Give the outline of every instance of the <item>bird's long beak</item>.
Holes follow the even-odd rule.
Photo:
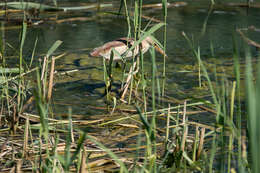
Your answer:
[[[160,48],[157,44],[154,44],[155,50],[160,53],[164,56],[167,57],[167,55],[164,51],[164,50]]]

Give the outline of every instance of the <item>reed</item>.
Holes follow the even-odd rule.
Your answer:
[[[129,82],[126,91],[128,95],[128,104],[135,107],[136,114],[132,113],[126,114],[120,109],[120,115],[116,114],[118,97],[112,95],[113,71],[112,61],[115,50],[111,55],[110,62],[103,62],[105,87],[108,101],[113,101],[112,116],[107,116],[93,121],[73,120],[72,108],[68,108],[68,120],[58,120],[55,116],[51,118],[52,98],[56,57],[52,56],[54,52],[61,45],[61,41],[56,41],[46,54],[43,63],[31,69],[35,65],[34,61],[36,53],[37,40],[36,38],[29,66],[25,63],[23,51],[26,40],[27,26],[24,22],[20,39],[18,68],[6,68],[5,56],[5,42],[1,40],[1,62],[0,85],[1,116],[1,125],[8,121],[8,127],[0,130],[0,134],[7,136],[1,147],[1,154],[5,156],[5,152],[13,148],[8,156],[17,162],[12,161],[3,166],[23,172],[23,161],[27,161],[32,157],[30,161],[31,170],[43,172],[91,172],[99,169],[120,172],[253,172],[260,172],[259,158],[260,154],[259,146],[260,142],[259,131],[260,120],[258,113],[260,109],[258,105],[260,93],[260,62],[257,66],[257,72],[253,71],[252,58],[249,50],[245,44],[246,70],[245,74],[246,84],[246,111],[243,110],[243,99],[241,95],[241,72],[238,47],[236,38],[233,34],[233,48],[234,74],[235,78],[232,82],[225,76],[218,76],[216,66],[213,75],[209,75],[206,62],[201,55],[199,45],[195,45],[193,40],[183,33],[185,39],[198,64],[198,82],[201,90],[202,82],[207,81],[207,88],[212,97],[208,100],[201,100],[197,102],[189,98],[179,102],[177,107],[171,102],[165,109],[164,104],[167,97],[166,82],[166,60],[164,56],[162,83],[159,75],[154,48],[150,49],[148,58],[150,62],[150,67],[145,68],[144,57],[140,51],[140,57],[134,58],[129,68],[130,73],[123,72],[122,83]],[[120,0],[125,10],[126,21],[128,25],[128,36],[134,35],[136,42],[129,51],[140,45],[141,41],[163,27],[164,31],[164,41],[163,46],[165,51],[167,44],[166,40],[167,34],[166,22],[167,18],[167,0],[162,0],[164,22],[142,29],[143,0],[134,0],[134,15],[132,15],[129,5],[126,0]],[[117,128],[117,125],[134,131],[128,136],[117,141],[128,144],[128,140],[135,138],[137,142],[135,146],[126,146],[122,148],[103,144],[100,135],[89,132],[89,128]],[[211,115],[216,115],[213,125],[193,121],[191,115],[202,113],[193,111],[203,107]],[[33,95],[29,94],[24,77],[32,72],[36,72],[35,76],[36,80]],[[25,112],[27,105],[34,101],[38,112],[36,116]],[[14,129],[23,130],[21,146],[10,134],[18,132]],[[247,123],[246,127],[242,127],[242,117],[245,113]],[[212,56],[217,56],[213,49],[214,45],[211,43]],[[203,27],[203,33],[206,27],[209,14]],[[76,127],[83,124],[87,129]],[[141,92],[142,98],[138,98],[138,92]],[[127,152],[132,152],[131,155],[125,156]],[[10,84],[15,84],[16,88],[12,88]],[[18,120],[23,117],[24,123]],[[149,74],[146,78],[147,69]],[[20,154],[14,153],[18,150]]]
[[[164,96],[165,92],[166,76],[166,55],[164,55],[163,60],[163,74],[162,89],[162,96]],[[164,23],[166,24],[167,22],[167,14],[168,4],[167,0],[162,0],[163,9],[162,7],[164,18]],[[166,54],[167,38],[167,26],[168,25],[164,25],[164,38],[163,45],[164,51]]]
[[[257,106],[258,101],[259,97],[259,93],[260,88],[259,81],[260,81],[259,74],[260,74],[259,67],[260,63],[257,64],[258,68],[257,72],[256,83],[254,84],[252,64],[251,61],[251,56],[247,46],[246,49],[246,62],[247,66],[246,71],[246,81],[247,101],[247,105],[248,117],[247,115],[248,121],[248,126],[247,126],[249,133],[249,143],[252,160],[252,172],[256,172],[260,171],[260,167],[259,163],[260,157],[260,150],[258,146],[259,146],[260,142],[259,128],[260,119],[258,115],[259,110],[259,106]]]

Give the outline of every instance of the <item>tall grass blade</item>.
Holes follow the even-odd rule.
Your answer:
[[[36,48],[38,41],[38,36],[35,41],[33,50],[30,63],[29,66],[30,68],[32,65],[35,53]]]
[[[234,70],[234,71],[236,78],[236,103],[237,101],[235,112],[236,110],[236,126],[238,130],[237,134],[238,152],[238,167],[240,172],[244,172],[245,170],[244,164],[242,162],[243,158],[242,153],[242,138],[241,119],[241,98],[240,93],[241,95],[240,86],[240,70],[239,57],[239,53],[238,49],[237,40],[235,36],[235,33],[232,33],[233,51]]]
[[[143,33],[141,37],[132,45],[130,49],[127,50],[124,54],[123,59],[125,56],[126,55],[127,55],[129,51],[132,51],[137,46],[146,38],[159,29],[166,24],[163,23],[160,23],[155,25],[147,31]],[[157,42],[160,47],[160,43],[158,43],[155,39],[153,39],[156,43],[157,45]]]
[[[23,48],[26,35],[27,27],[27,25],[24,21],[23,24],[21,36],[19,56],[19,87],[18,92],[17,103],[18,107],[18,111],[19,113],[22,107],[22,97],[21,99],[22,95],[22,80],[23,64]]]
[[[62,41],[58,40],[57,40],[48,51],[47,53],[47,57],[50,57],[53,52],[62,44]]]
[[[260,133],[260,128],[259,123],[260,125],[260,119],[259,114],[260,108],[258,104],[260,100],[259,101],[260,91],[260,68],[259,70],[260,63],[258,63],[258,66],[256,87],[254,87],[254,82],[252,66],[251,60],[251,56],[247,47],[246,52],[246,80],[247,100],[248,121],[249,136],[249,140],[252,158],[252,172],[260,172],[260,163],[259,165],[260,157],[260,151],[259,147],[260,143],[260,136],[259,131]]]
[[[40,117],[40,121],[41,125],[40,132],[39,136],[41,137],[43,136],[48,146],[49,137],[48,120],[48,111],[47,106],[43,97],[42,93],[41,82],[39,72],[37,68],[36,72],[37,78],[37,89],[34,90],[34,93],[36,102],[36,106]],[[47,154],[49,154],[49,152],[48,147],[46,148]]]
[[[163,9],[164,21],[165,25],[164,26],[164,41],[163,45],[164,51],[165,53],[163,59],[164,57],[163,64],[163,75],[162,90],[162,96],[164,96],[166,80],[166,51],[167,35],[167,24],[166,26],[167,20],[167,4],[168,4],[167,0],[162,0]]]
[[[128,27],[128,36],[126,36],[130,38],[131,36],[131,26],[129,14],[127,6],[127,4],[126,0],[122,0],[124,1],[125,13],[127,21]]]
[[[193,43],[192,42],[183,31],[182,34],[184,36],[188,43],[195,56],[198,60],[201,66],[203,72],[208,82],[211,93],[214,103],[215,106],[217,111],[217,116],[216,118],[218,121],[220,113],[219,110],[220,110],[220,106],[218,102],[216,94],[215,94],[213,86],[208,74],[206,68],[203,63],[199,57],[199,52],[200,52],[199,50],[201,49],[198,49],[198,53],[196,50]]]

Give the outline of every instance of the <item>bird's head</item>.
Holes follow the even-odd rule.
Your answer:
[[[168,57],[167,56],[165,52],[161,47],[162,47],[158,41],[153,37],[151,36],[149,36],[145,38],[145,42],[146,41],[152,46],[156,49],[155,50],[164,56]]]

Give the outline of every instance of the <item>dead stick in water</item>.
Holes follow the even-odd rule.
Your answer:
[[[252,40],[245,36],[245,35],[241,30],[243,29],[237,29],[237,32],[241,35],[242,39],[248,43],[250,45],[254,46],[258,48],[260,48],[260,44],[259,44],[256,42]],[[248,30],[249,29],[253,29],[252,25],[251,28],[246,29]]]
[[[204,126],[201,130],[200,138],[198,150],[197,155],[197,160],[199,158],[203,149],[204,140],[205,134],[205,129]]]

